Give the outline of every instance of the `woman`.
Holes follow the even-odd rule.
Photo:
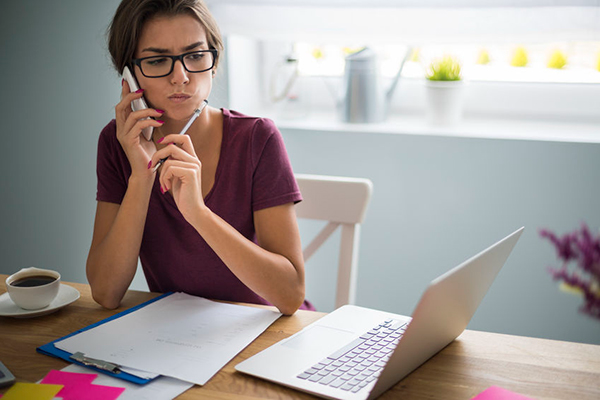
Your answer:
[[[102,130],[99,141],[97,168],[98,179],[97,208],[92,242],[87,263],[87,274],[94,299],[105,308],[117,308],[135,274],[139,255],[150,290],[159,292],[180,291],[207,298],[275,305],[283,314],[293,314],[299,307],[312,308],[304,299],[304,267],[294,206],[301,198],[280,133],[270,120],[249,117],[233,111],[206,107],[184,136],[178,134],[204,100],[209,98],[222,44],[217,25],[201,0],[122,0],[109,29],[109,50],[115,67],[120,73],[127,65],[142,89],[131,94],[127,82],[122,82],[121,101],[115,106],[115,118]],[[148,104],[148,109],[133,112],[130,103],[143,96]],[[153,135],[149,142],[143,137],[142,129],[153,126]],[[155,173],[158,161],[167,158]]]

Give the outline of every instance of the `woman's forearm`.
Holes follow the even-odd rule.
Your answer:
[[[303,301],[305,293],[303,265],[294,265],[302,263],[301,251],[297,254],[282,254],[260,246],[249,240],[217,215],[205,208],[198,214],[198,218],[191,222],[197,231],[233,273],[247,286],[256,293],[277,307],[283,314],[291,315],[299,308]]]
[[[139,179],[132,176],[129,180],[127,191],[121,204],[110,210],[99,208],[96,217],[94,237],[87,261],[87,275],[92,291],[93,298],[104,307],[112,309],[118,307],[132,280],[135,275],[143,233],[153,181],[146,177]]]

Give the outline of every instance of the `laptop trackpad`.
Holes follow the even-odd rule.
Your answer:
[[[326,351],[328,355],[333,352],[338,348],[351,341],[356,335],[355,333],[329,327],[316,325],[282,344],[283,346],[302,351],[320,352]]]

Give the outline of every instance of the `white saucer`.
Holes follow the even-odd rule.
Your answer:
[[[8,293],[0,294],[0,317],[30,318],[50,314],[66,306],[79,299],[80,295],[78,290],[70,286],[61,283],[57,297],[45,308],[33,310],[26,310],[19,307],[11,300]]]

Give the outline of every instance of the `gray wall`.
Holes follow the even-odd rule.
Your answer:
[[[600,224],[598,177],[600,169],[600,145],[370,134],[282,130],[296,172],[367,177],[374,182],[374,193],[362,234],[358,294],[358,304],[410,315],[426,282],[524,224],[527,229],[472,322],[470,328],[600,344],[600,323],[578,313],[579,298],[559,292],[544,269],[555,262],[552,247],[538,238],[537,229],[544,226],[562,232],[573,230],[583,220],[596,229]],[[5,3],[0,18],[0,64],[3,153],[0,162],[3,171],[0,246],[3,257],[0,273],[10,273],[29,265],[58,269],[68,281],[85,282],[85,261],[91,238],[95,204],[95,164],[96,144],[99,131],[111,119],[120,91],[120,77],[111,69],[105,46],[104,32],[118,1],[75,0],[50,2],[27,0]],[[331,309],[335,242],[331,242],[308,266],[308,296],[324,311]],[[226,105],[226,68],[221,68],[212,105]],[[303,239],[317,227],[303,224]]]
[[[0,211],[0,249],[3,259],[0,265],[0,273],[11,273],[23,267],[32,265],[59,270],[67,281],[86,282],[85,263],[91,239],[95,211],[96,177],[95,173],[96,149],[99,132],[114,117],[114,107],[120,99],[121,78],[112,67],[106,47],[106,29],[120,1],[114,0],[62,0],[58,1],[25,0],[4,3],[0,15],[0,92],[0,109],[4,118],[2,126],[3,150],[0,165],[5,177],[0,193],[4,201]],[[227,91],[226,63],[225,59],[215,80],[211,104],[217,107],[226,105]],[[147,287],[143,281],[137,276],[135,287]]]
[[[105,46],[104,32],[117,1],[27,1],[4,2],[0,16],[0,35],[3,55],[0,59],[1,98],[0,104],[4,117],[3,129],[4,153],[0,160],[0,166],[6,177],[2,186],[3,206],[0,214],[2,225],[0,248],[3,255],[0,272],[9,273],[30,265],[60,270],[66,280],[85,282],[85,262],[90,242],[95,208],[95,153],[99,131],[111,119],[114,105],[120,100],[120,77],[111,69]]]

